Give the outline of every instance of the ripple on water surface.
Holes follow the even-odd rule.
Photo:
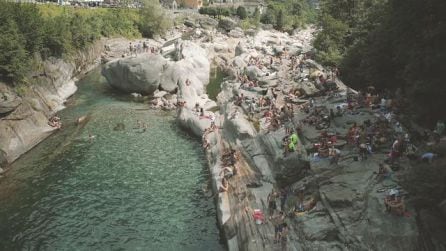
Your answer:
[[[221,250],[212,199],[207,197],[202,188],[208,181],[204,157],[199,144],[176,127],[171,114],[136,109],[139,105],[123,102],[97,105],[87,126],[82,129],[71,128],[54,136],[20,160],[0,185],[0,242],[3,249],[82,250]],[[149,126],[145,132],[140,129],[134,129],[137,118]],[[113,130],[117,123],[126,124],[125,129],[119,131]],[[97,136],[91,143],[87,140],[89,131]],[[67,121],[70,116],[70,110],[62,114]]]

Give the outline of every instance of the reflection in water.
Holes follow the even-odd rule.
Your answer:
[[[192,250],[221,250],[212,199],[205,196],[202,188],[208,181],[208,173],[199,143],[177,128],[171,113],[144,110],[145,105],[131,102],[110,92],[99,77],[99,71],[95,71],[82,81],[80,89],[73,100],[76,105],[61,112],[65,127],[17,161],[0,184],[0,250],[30,249],[35,250]],[[88,114],[90,118],[87,123],[77,125],[76,118]],[[134,129],[137,120],[147,124],[147,130]],[[121,130],[113,130],[119,124],[125,125]],[[90,135],[96,135],[91,141]]]

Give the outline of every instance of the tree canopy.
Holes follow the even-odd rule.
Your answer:
[[[443,74],[446,70],[446,14],[446,1],[442,0],[345,0],[332,1],[328,0],[322,0],[319,16],[319,24],[322,29],[313,43],[317,51],[317,59],[328,65],[340,65],[343,80],[349,85],[358,88],[363,88],[372,85],[382,90],[386,89],[393,91],[399,89],[403,92],[406,102],[405,107],[420,122],[431,125],[437,120],[446,116],[446,111],[440,108],[446,106],[446,85],[443,79]]]
[[[165,32],[172,23],[156,0],[146,0],[142,9],[138,10],[122,8],[112,9],[99,8],[91,9],[64,7],[49,5],[21,4],[0,0],[0,79],[10,84],[16,84],[22,82],[28,73],[32,70],[34,57],[39,55],[44,59],[48,57],[61,57],[68,56],[74,52],[82,49],[102,37],[124,36],[130,38],[144,36],[148,37]]]

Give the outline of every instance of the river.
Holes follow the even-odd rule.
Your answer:
[[[222,250],[212,195],[209,191],[209,175],[204,154],[199,141],[178,128],[173,113],[149,110],[147,104],[133,101],[127,96],[119,95],[111,90],[100,75],[100,69],[96,69],[78,82],[79,91],[70,99],[68,108],[59,113],[64,125],[63,130],[57,132],[12,164],[10,171],[0,181],[0,250]],[[76,125],[75,119],[86,114],[91,118],[85,126]],[[147,125],[147,130],[135,129],[137,119]],[[89,134],[94,135],[95,139],[89,140]]]

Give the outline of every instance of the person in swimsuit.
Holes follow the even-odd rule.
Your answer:
[[[222,179],[221,185],[219,189],[219,192],[227,192],[229,187],[229,184],[226,178],[224,176]]]
[[[287,224],[288,223],[283,223],[282,226],[280,234],[281,249],[283,250],[287,250],[287,238],[289,231]]]
[[[268,194],[267,200],[268,206],[268,210],[269,218],[271,219],[274,212],[277,208],[276,201],[276,194],[273,189],[269,195]]]

